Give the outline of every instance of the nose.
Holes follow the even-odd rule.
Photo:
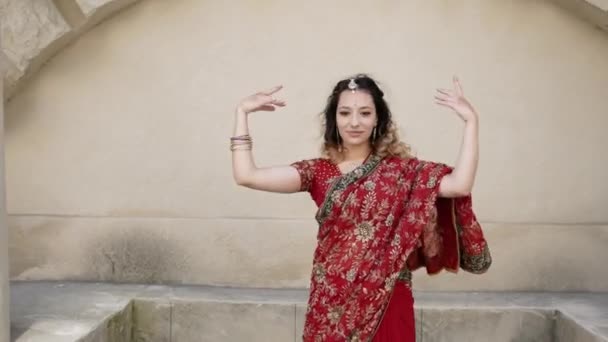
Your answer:
[[[355,112],[355,114],[351,116],[351,118],[350,123],[352,127],[358,127],[359,123],[359,119],[357,114]]]

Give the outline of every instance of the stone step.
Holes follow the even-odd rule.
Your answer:
[[[49,282],[12,282],[11,287],[11,325],[12,341],[44,342],[67,341],[97,342],[166,341],[300,341],[308,291],[304,289],[265,289],[200,286],[169,286],[97,283]],[[608,293],[572,293],[456,292],[415,292],[418,341],[437,341],[513,341],[584,342],[608,341]]]

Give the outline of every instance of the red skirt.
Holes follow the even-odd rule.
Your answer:
[[[372,342],[415,342],[416,338],[414,309],[414,301],[410,284],[402,281],[396,281],[395,288],[393,294]]]

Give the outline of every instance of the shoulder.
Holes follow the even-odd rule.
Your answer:
[[[326,165],[331,165],[331,161],[329,159],[325,158],[317,157],[318,158],[302,159],[297,161],[290,164],[291,166],[298,167],[314,167]]]
[[[450,167],[443,163],[435,161],[421,159],[413,156],[409,157],[391,156],[385,157],[385,162],[389,164],[398,165],[402,169],[406,171],[417,173],[424,172],[431,172],[441,170],[450,169]]]
[[[383,163],[392,167],[398,167],[402,169],[408,169],[413,167],[415,168],[420,162],[420,160],[414,157],[403,157],[395,155],[390,155],[383,158]]]
[[[295,168],[300,176],[301,184],[300,191],[309,191],[313,188],[313,184],[317,182],[319,177],[329,174],[331,163],[330,161],[324,158],[313,158],[311,159],[305,159],[295,162],[289,165]]]
[[[332,169],[333,165],[329,159],[325,158],[317,157],[319,158],[303,159],[295,162],[289,165],[297,169],[300,174],[307,174],[308,177],[312,178],[314,174],[324,173],[324,171],[328,171]]]

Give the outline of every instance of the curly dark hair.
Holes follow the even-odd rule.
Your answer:
[[[323,122],[323,136],[324,142],[322,148],[322,154],[334,161],[339,161],[343,158],[339,134],[337,128],[337,108],[340,96],[345,91],[349,90],[348,85],[352,79],[357,85],[358,90],[367,92],[372,96],[377,115],[377,122],[375,138],[370,138],[370,144],[373,153],[382,157],[392,155],[407,158],[411,156],[411,150],[409,146],[400,140],[397,128],[392,119],[392,115],[388,104],[384,98],[384,93],[379,87],[376,81],[366,74],[357,74],[357,75],[341,80],[336,84],[328,98],[325,108],[321,114]]]

